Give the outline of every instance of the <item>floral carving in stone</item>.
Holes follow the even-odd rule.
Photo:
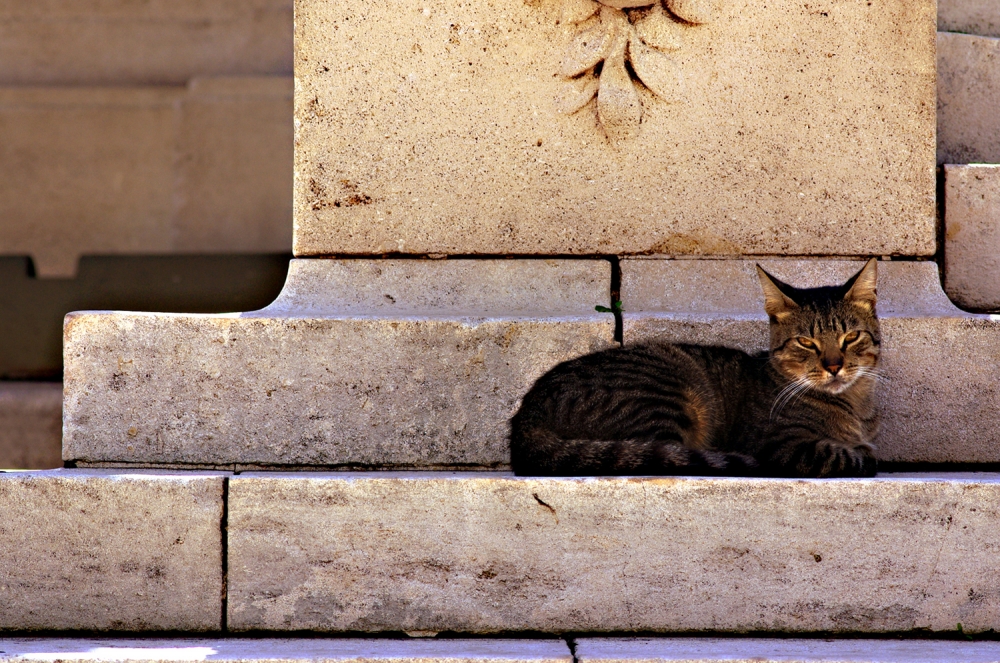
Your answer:
[[[568,79],[556,100],[558,111],[567,114],[576,113],[596,96],[598,120],[612,142],[636,136],[644,108],[636,85],[641,84],[666,102],[678,102],[684,98],[682,76],[670,53],[682,47],[682,27],[706,23],[711,19],[713,0],[563,0],[562,22],[576,26],[577,31],[564,54],[559,74]]]

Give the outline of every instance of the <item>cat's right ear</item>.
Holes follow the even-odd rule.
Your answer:
[[[781,322],[789,317],[799,306],[781,290],[776,279],[766,272],[758,263],[756,267],[765,299],[765,311],[774,322]]]

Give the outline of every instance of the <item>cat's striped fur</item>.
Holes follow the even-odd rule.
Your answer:
[[[771,352],[756,357],[730,348],[650,343],[604,351],[560,364],[539,379],[526,396],[511,422],[512,467],[518,475],[714,474],[810,477],[871,476],[877,471],[872,442],[878,426],[874,398],[880,343],[879,324],[875,313],[877,261],[871,259],[861,271],[841,286],[797,290],[758,269],[770,322]]]

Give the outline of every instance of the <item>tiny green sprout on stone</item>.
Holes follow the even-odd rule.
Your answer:
[[[598,312],[610,313],[611,312],[619,312],[619,313],[623,311],[622,300],[617,300],[613,302],[613,307],[611,308],[605,306],[599,305],[595,306],[595,310]]]

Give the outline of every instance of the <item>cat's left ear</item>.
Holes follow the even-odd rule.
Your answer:
[[[846,292],[844,296],[844,301],[851,301],[873,311],[877,300],[877,291],[876,287],[877,277],[877,260],[872,257],[856,275],[845,284]]]
[[[800,306],[783,291],[781,286],[785,285],[769,274],[758,263],[756,267],[765,300],[765,311],[774,322],[781,322],[787,319]]]

